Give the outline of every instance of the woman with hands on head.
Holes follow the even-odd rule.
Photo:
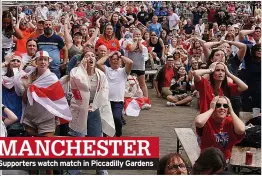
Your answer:
[[[234,112],[230,101],[227,97],[223,96],[216,96],[211,101],[209,109],[205,112],[198,115],[195,119],[196,130],[198,135],[200,138],[200,145],[201,151],[209,147],[215,147],[220,149],[224,154],[226,161],[231,157],[231,151],[234,145],[240,142],[244,138],[245,130],[245,125]]]
[[[196,88],[199,92],[200,113],[202,113],[208,110],[211,100],[216,96],[221,96],[226,95],[224,96],[230,97],[235,95],[239,95],[242,92],[248,89],[248,86],[241,80],[229,72],[228,68],[227,67],[224,63],[220,62],[215,62],[210,65],[209,69],[204,69],[194,70],[193,73],[194,79],[194,83]],[[209,74],[209,81],[205,78],[202,76],[206,74]],[[234,83],[231,83],[227,81],[227,77],[231,78],[232,79]]]

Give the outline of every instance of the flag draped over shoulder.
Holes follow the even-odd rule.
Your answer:
[[[56,116],[60,118],[60,124],[72,120],[72,116],[66,99],[64,95],[64,92],[60,82],[54,73],[50,72],[50,70],[47,70],[47,71],[31,84],[27,92],[28,100],[30,105],[33,105],[33,100],[34,100],[40,104],[51,113]]]

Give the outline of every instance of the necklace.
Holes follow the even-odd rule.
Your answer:
[[[92,82],[96,81],[96,79],[95,75],[91,75],[93,76],[89,76],[90,81]]]

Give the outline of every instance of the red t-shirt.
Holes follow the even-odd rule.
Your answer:
[[[86,17],[86,13],[85,12],[81,12],[77,11],[75,13],[79,18]]]
[[[220,149],[224,154],[226,160],[230,158],[231,156],[231,151],[234,145],[238,143],[244,138],[245,134],[245,133],[241,135],[235,133],[233,124],[231,116],[226,116],[222,124],[216,123],[213,118],[214,117],[210,117],[206,124],[205,124],[203,128],[197,128],[197,133],[200,138],[200,145],[201,151],[207,148],[211,147],[215,147]]]
[[[215,17],[214,17],[216,13],[216,10],[214,9],[209,9],[208,16],[208,22],[215,22]]]
[[[106,40],[102,35],[97,41],[95,45],[95,49],[98,49],[99,46],[104,45],[105,45],[110,52],[118,51],[120,50],[120,46],[119,41],[115,38],[110,40]]]
[[[163,83],[163,87],[170,87],[171,85],[171,81],[174,76],[174,73],[173,68],[169,69],[168,68],[167,66],[165,69],[165,78]]]
[[[31,33],[35,30],[31,28],[27,28],[27,29],[23,31],[24,30],[21,30],[23,35],[23,39],[18,39],[16,45],[16,51],[23,53],[26,53],[27,51],[26,47],[26,43],[29,38],[31,34]]]
[[[199,99],[200,109],[200,113],[203,113],[210,109],[209,108],[209,107],[212,100],[215,96],[213,89],[210,82],[204,78],[202,76],[201,79],[199,82],[194,82],[196,88],[199,92]],[[241,94],[238,91],[238,87],[237,85],[232,83],[228,83],[229,88],[231,97],[232,96]],[[219,90],[219,96],[223,96],[224,94],[221,88]]]

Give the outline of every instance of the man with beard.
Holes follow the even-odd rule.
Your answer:
[[[68,49],[65,45],[63,39],[59,36],[55,34],[54,34],[52,21],[48,20],[46,20],[44,24],[44,34],[39,36],[37,40],[39,47],[40,50],[43,50],[48,52],[50,56],[53,60],[50,64],[50,70],[54,73],[55,73],[58,78],[60,78],[61,73],[60,72],[60,68],[63,69],[65,69],[68,59]],[[64,54],[64,58],[60,60],[60,49],[62,49]],[[61,65],[61,60],[63,60],[63,62]]]

